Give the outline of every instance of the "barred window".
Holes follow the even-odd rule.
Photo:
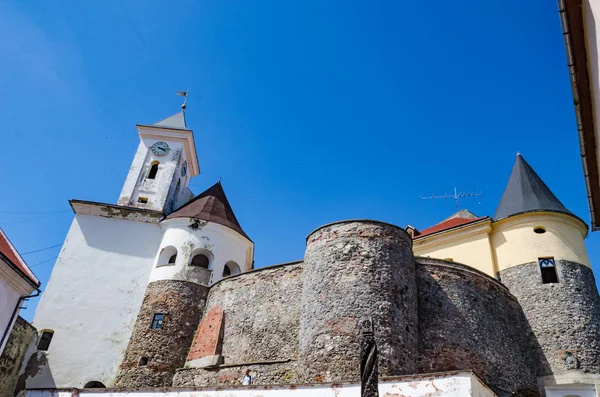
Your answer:
[[[538,260],[541,271],[542,279],[542,283],[546,284],[547,283],[558,283],[558,276],[556,270],[555,261],[553,257],[548,257],[546,258],[539,258]]]

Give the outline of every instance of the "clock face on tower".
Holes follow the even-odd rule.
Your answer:
[[[155,155],[160,156],[164,155],[168,152],[169,148],[168,144],[165,142],[160,141],[155,143],[150,147],[152,151]]]

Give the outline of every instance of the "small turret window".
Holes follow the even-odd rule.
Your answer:
[[[164,325],[165,318],[165,314],[163,313],[155,313],[153,317],[150,329],[162,329]]]
[[[543,284],[550,283],[558,283],[558,277],[555,264],[555,260],[551,256],[546,258],[539,258],[538,260],[541,271],[542,281]]]
[[[153,161],[155,162],[152,162],[149,173],[147,178],[150,179],[155,179],[158,171],[159,163],[158,161]]]
[[[54,332],[49,330],[47,330],[42,332],[37,348],[39,350],[43,351],[47,351],[49,348]]]
[[[194,256],[190,264],[190,266],[195,266],[204,268],[208,269],[210,263],[210,259],[205,255],[203,254],[199,254],[195,256]]]
[[[225,264],[222,276],[227,277],[231,275],[239,274],[240,273],[240,269],[236,262],[232,261],[230,261]]]
[[[176,248],[172,246],[168,246],[163,248],[160,252],[159,257],[157,263],[157,267],[169,265],[174,265],[176,262],[177,255],[178,253]]]

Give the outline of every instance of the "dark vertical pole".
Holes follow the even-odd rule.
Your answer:
[[[361,394],[361,397],[378,397],[378,365],[377,348],[374,336],[373,323],[371,318],[365,318],[360,321],[360,342],[361,346],[360,357]]]

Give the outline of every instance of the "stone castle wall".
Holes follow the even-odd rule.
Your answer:
[[[518,302],[500,282],[478,271],[466,266],[441,260],[425,258],[417,258],[417,274],[419,318],[419,349],[418,360],[420,373],[447,371],[459,369],[471,369],[489,384],[514,392],[520,390],[536,390],[535,361],[530,353],[531,348],[528,338],[530,330],[520,306]]]
[[[374,221],[345,221],[321,227],[308,236],[304,265],[301,318],[300,323],[299,367],[304,382],[339,382],[359,379],[360,336],[358,326],[360,318],[369,318],[373,320],[378,351],[380,376],[387,376],[416,373],[417,335],[417,287],[415,281],[415,268],[411,238],[405,230],[396,226]]]
[[[22,390],[22,385],[17,386],[22,362],[26,359],[26,354],[31,344],[35,343],[37,332],[35,328],[21,317],[18,316],[12,329],[5,348],[0,357],[0,397],[13,397],[15,390]]]
[[[592,270],[583,264],[560,260],[556,262],[559,283],[543,284],[538,262],[527,263],[501,271],[501,280],[518,300],[535,335],[535,339],[532,343],[540,346],[542,350],[537,367],[539,376],[575,371],[600,374],[600,300]]]
[[[120,366],[119,373],[116,380],[116,386],[129,388],[170,386],[176,369],[183,367],[184,363],[205,304],[208,291],[207,287],[191,282],[175,280],[163,280],[149,283],[134,328],[130,341]],[[162,329],[151,329],[152,320],[155,313],[165,313],[166,317]],[[143,357],[147,359],[147,365],[140,365],[140,360]]]
[[[299,337],[300,303],[302,284],[302,263],[293,263],[240,274],[220,281],[211,287],[205,313],[218,306],[223,310],[223,326],[221,346],[222,364],[219,368],[206,369],[200,368],[188,368],[178,371],[173,380],[173,386],[235,385],[239,383],[245,369],[251,369],[260,384],[284,384],[297,382],[297,362]]]

